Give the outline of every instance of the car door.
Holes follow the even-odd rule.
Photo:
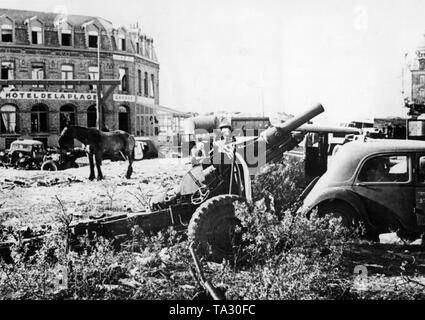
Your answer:
[[[381,154],[370,156],[361,162],[353,186],[354,191],[362,198],[367,210],[370,221],[383,233],[397,230],[401,224],[408,229],[412,228],[415,224],[414,210],[415,204],[415,192],[414,181],[412,171],[412,159],[413,155],[408,153],[394,153],[390,154]]]
[[[415,176],[416,176],[415,183],[415,209],[414,211],[417,225],[421,227],[425,227],[425,153],[418,153],[416,157],[416,161]]]

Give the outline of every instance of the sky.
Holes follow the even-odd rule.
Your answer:
[[[160,104],[180,110],[202,113],[224,110],[270,115],[280,112],[296,114],[307,109],[317,102],[322,103],[326,111],[316,119],[323,122],[343,122],[349,120],[388,116],[404,116],[407,109],[403,108],[402,85],[402,69],[406,62],[405,52],[410,57],[417,45],[423,41],[425,32],[425,0],[371,0],[367,1],[347,0],[296,1],[270,0],[124,0],[117,1],[91,0],[56,1],[52,0],[1,0],[0,7],[53,12],[60,6],[65,7],[68,13],[103,17],[110,21],[117,27],[139,22],[142,32],[154,38],[154,45],[160,65]]]

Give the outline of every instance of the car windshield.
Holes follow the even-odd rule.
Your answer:
[[[20,144],[16,143],[18,144],[12,144],[11,147],[11,151],[17,151],[15,150],[22,151],[30,151],[32,150],[32,146],[27,144]]]

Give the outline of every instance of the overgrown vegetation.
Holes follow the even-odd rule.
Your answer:
[[[297,158],[286,156],[284,156],[282,161],[265,166],[262,170],[256,177],[253,182],[253,186],[252,190],[255,199],[267,199],[272,198],[274,203],[274,210],[276,214],[281,215],[293,206],[306,185],[304,170],[304,162]]]
[[[206,275],[215,285],[225,289],[227,299],[333,299],[382,298],[423,298],[423,287],[411,281],[408,287],[394,284],[391,291],[357,292],[352,274],[343,269],[344,251],[348,243],[357,241],[356,234],[341,227],[340,221],[328,217],[319,218],[314,214],[310,217],[296,213],[296,200],[304,183],[302,177],[302,163],[287,159],[281,163],[270,165],[254,182],[254,193],[267,197],[275,205],[251,204],[239,204],[236,211],[241,223],[243,245],[235,249],[235,260],[244,261],[240,264],[226,263],[219,264],[202,261]],[[60,208],[54,235],[48,238],[35,253],[22,239],[18,231],[7,228],[1,228],[2,239],[15,239],[15,243],[11,248],[13,263],[0,262],[0,298],[5,299],[190,299],[204,291],[190,272],[192,262],[185,233],[171,229],[152,235],[134,227],[131,239],[122,244],[117,251],[115,244],[100,238],[81,238],[81,250],[77,252],[69,250],[67,232],[72,216],[58,198]],[[136,194],[142,204],[146,201],[145,197]],[[113,192],[107,205],[113,207]],[[395,285],[400,291],[393,290]]]

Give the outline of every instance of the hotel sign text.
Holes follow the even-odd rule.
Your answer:
[[[32,92],[14,91],[9,92],[0,92],[0,99],[5,99],[28,100],[59,100],[66,101],[70,100],[85,101],[91,101],[96,100],[96,94],[90,93],[74,93],[52,92]]]

